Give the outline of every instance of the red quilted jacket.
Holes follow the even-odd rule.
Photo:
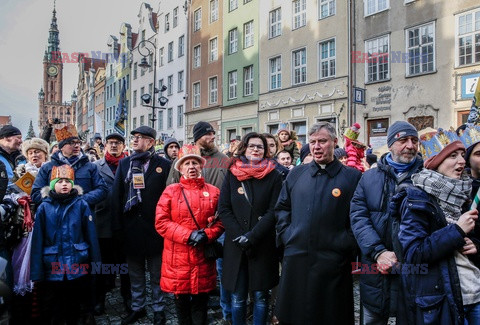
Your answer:
[[[214,186],[206,183],[203,178],[193,179],[185,179],[181,176],[180,183],[169,185],[164,191],[157,205],[155,226],[157,231],[164,239],[164,246],[160,285],[163,291],[176,294],[196,294],[213,290],[216,286],[216,274],[215,261],[206,260],[204,256],[204,244],[196,247],[186,244],[192,231],[198,229],[190,214],[181,190],[183,188],[196,220],[200,227],[204,228],[210,242],[219,237],[224,231],[223,226],[219,220],[211,227],[206,229],[208,218],[214,216],[217,206],[220,190]]]

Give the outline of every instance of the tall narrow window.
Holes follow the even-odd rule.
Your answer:
[[[232,11],[238,8],[238,0],[229,0],[229,11]]]
[[[200,82],[197,82],[193,84],[193,107],[196,108],[200,107],[201,98],[200,87]]]
[[[336,61],[335,38],[327,41],[321,42],[319,46],[320,56],[320,78],[335,77]]]
[[[335,6],[336,8],[335,1],[337,0],[320,0],[319,3],[319,18],[322,19],[330,16],[335,15]]]
[[[176,7],[175,9],[174,7],[173,14],[173,28],[175,28],[178,24],[178,7]]]
[[[282,85],[281,84],[282,77],[281,72],[281,57],[279,56],[274,58],[270,59],[269,69],[270,79],[270,90],[280,89]]]
[[[388,57],[389,49],[389,34],[381,37],[366,41],[365,46],[367,52],[366,69],[366,82],[371,82],[387,80],[390,78],[389,71],[389,61]]]
[[[269,37],[272,38],[276,37],[281,35],[281,8],[274,9],[276,10],[271,11],[269,15],[270,19],[270,26],[269,33],[270,33]]]
[[[306,25],[306,0],[294,0],[292,4],[293,4],[293,29],[297,29]]]
[[[253,93],[253,85],[254,81],[253,72],[253,65],[244,68],[244,96],[251,96]]]
[[[299,84],[307,82],[306,81],[307,70],[306,61],[306,50],[305,48],[294,51],[292,54],[293,77],[293,84],[295,85]]]
[[[177,86],[178,92],[181,92],[185,89],[183,88],[184,82],[184,71],[180,71],[178,72],[177,81],[178,85]]]
[[[168,44],[168,62],[174,61],[173,60],[173,48],[174,46],[173,41]]]
[[[164,64],[163,57],[164,53],[164,49],[163,47],[159,49],[159,66],[163,66]]]
[[[211,0],[210,3],[210,23],[212,23],[218,20],[218,0]]]
[[[229,54],[232,54],[237,52],[238,48],[238,32],[237,28],[236,28],[229,31]]]
[[[413,75],[428,72],[433,72],[435,69],[435,26],[433,22],[424,25],[411,28],[406,31],[407,49],[408,52],[407,75]]]
[[[165,15],[165,32],[168,32],[170,28],[170,24],[169,19],[170,14],[168,13],[166,14]]]
[[[173,93],[173,75],[169,75],[171,76],[168,76],[167,81],[167,95],[172,95]]]
[[[364,12],[365,16],[371,15],[388,9],[389,7],[389,0],[364,0]]]
[[[178,46],[178,57],[182,57],[185,53],[185,36],[183,35],[179,37]]]
[[[218,92],[217,77],[213,77],[209,79],[209,104],[216,104],[218,99]]]
[[[244,24],[244,48],[246,48],[250,47],[254,45],[254,36],[253,25],[253,21],[251,21]]]
[[[168,108],[167,111],[167,129],[171,129],[173,126],[173,108]]]
[[[209,60],[210,62],[215,61],[218,59],[218,39],[216,38],[214,38],[210,40],[210,53]]]
[[[179,105],[178,107],[177,105],[177,127],[182,127],[183,125],[183,105]]]
[[[194,47],[193,64],[193,68],[197,68],[201,66],[201,47],[202,46],[198,45]]]
[[[456,57],[457,65],[460,66],[480,63],[480,9],[476,9],[456,16],[457,21],[456,42]]]
[[[201,7],[194,12],[194,31],[198,31],[201,27],[201,17],[202,19]]]
[[[229,90],[228,97],[229,95],[229,100],[237,98],[237,72],[236,70],[228,73],[228,78]]]

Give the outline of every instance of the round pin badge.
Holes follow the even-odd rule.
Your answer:
[[[206,197],[209,197],[210,194],[209,193],[205,191],[204,193],[203,191],[203,195]]]
[[[161,173],[162,172],[162,168],[161,167],[157,167],[156,170],[157,173]]]
[[[243,188],[241,187],[239,187],[237,191],[240,195],[243,195],[245,193]]]
[[[93,219],[91,215],[87,218],[89,218],[89,221],[93,221]]]
[[[338,188],[336,188],[332,190],[332,195],[337,198],[338,197],[341,195],[341,190]]]

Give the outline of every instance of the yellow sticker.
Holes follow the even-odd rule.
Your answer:
[[[337,198],[338,197],[341,195],[341,190],[338,188],[336,188],[332,190],[332,195]]]
[[[204,193],[203,191],[203,194],[205,197],[209,197],[209,193],[205,191]]]
[[[157,167],[156,170],[157,173],[161,173],[163,171],[161,167]]]
[[[237,190],[240,195],[243,195],[244,193],[244,189],[241,187],[239,187],[238,190]]]

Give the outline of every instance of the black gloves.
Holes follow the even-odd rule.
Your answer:
[[[245,235],[241,235],[234,239],[233,238],[233,242],[239,246],[243,251],[250,249],[252,246],[251,242],[249,240]]]
[[[197,246],[201,244],[206,243],[208,240],[208,238],[204,230],[203,229],[201,230],[193,230],[187,241],[187,243],[188,245]]]

